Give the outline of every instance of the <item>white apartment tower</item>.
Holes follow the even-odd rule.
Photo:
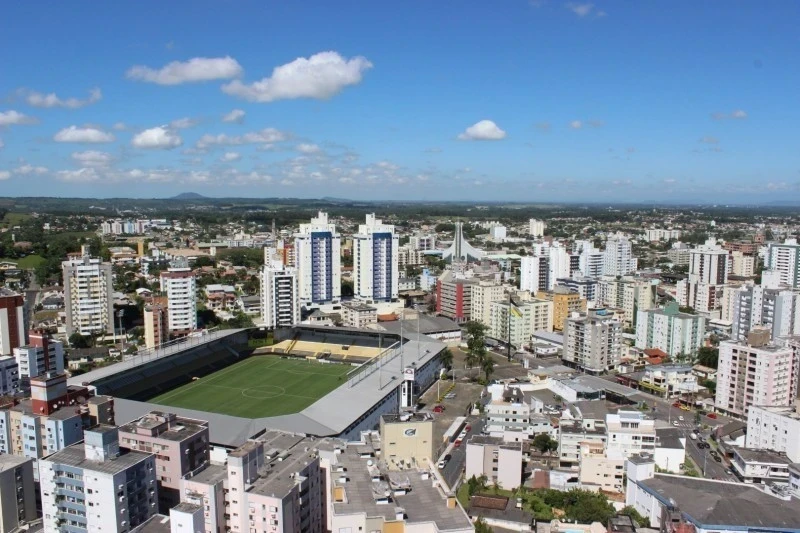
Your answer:
[[[759,326],[767,327],[770,331],[773,339],[783,336],[800,334],[800,294],[788,289],[769,288],[762,285],[747,285],[733,291],[731,302],[732,312],[732,338],[738,340],[745,340],[752,328]]]
[[[87,253],[81,258],[62,262],[66,315],[66,332],[67,336],[76,332],[82,335],[101,335],[107,333],[111,334],[114,330],[113,317],[113,300],[112,267],[110,263],[105,263],[96,258],[91,258]]]
[[[746,416],[752,405],[783,406],[791,405],[797,397],[800,364],[796,348],[791,346],[783,347],[769,343],[770,335],[768,330],[759,328],[750,332],[747,342],[724,341],[720,344],[715,405],[718,410],[736,416]]]
[[[705,333],[705,317],[680,312],[677,303],[672,302],[662,309],[639,310],[636,328],[636,347],[641,349],[656,348],[662,350],[671,357],[682,355],[687,356],[695,354],[702,344]]]
[[[529,219],[529,234],[535,238],[543,237],[546,226],[545,222],[543,220],[533,219]]]
[[[64,357],[63,344],[59,341],[53,340],[48,334],[32,330],[29,334],[29,344],[14,349],[14,355],[18,368],[19,387],[27,389],[30,385],[30,379],[50,373],[62,374],[64,370]]]
[[[795,288],[800,287],[800,246],[795,238],[788,238],[783,244],[773,243],[769,245],[766,264],[766,267],[771,270],[777,270],[780,274],[780,281],[785,284]]]
[[[528,291],[534,294],[541,290],[549,290],[550,285],[549,276],[549,257],[542,255],[535,255],[531,256],[522,256],[520,264],[520,290]]]
[[[624,275],[637,271],[638,260],[632,256],[632,248],[630,240],[621,234],[618,233],[609,237],[606,243],[604,254],[603,275],[619,276]]]
[[[296,269],[285,266],[280,259],[270,254],[269,249],[265,249],[265,264],[262,268],[261,277],[261,292],[260,290],[262,320],[267,328],[287,327],[300,322],[300,303],[298,291],[298,278]]]
[[[564,343],[562,359],[569,365],[579,368],[588,373],[599,374],[612,370],[619,365],[621,358],[622,327],[620,322],[608,315],[606,309],[590,309],[586,314],[580,313],[575,313],[565,321],[564,332]]]
[[[42,501],[43,525],[45,533],[76,532],[101,532],[121,533],[130,531],[158,512],[158,487],[156,483],[155,455],[148,453],[120,450],[117,427],[109,426],[99,426],[84,432],[84,442],[67,447],[39,461],[39,473]]]
[[[399,278],[398,257],[399,238],[394,232],[394,226],[383,224],[380,219],[376,219],[374,214],[366,214],[366,224],[359,225],[358,233],[353,236],[354,296],[367,303],[392,301],[398,299],[398,282]]]
[[[727,281],[730,265],[730,260],[728,251],[719,246],[714,239],[709,239],[705,244],[689,251],[690,255],[688,279],[682,280],[677,284],[677,298],[680,305],[693,307],[697,312],[708,313],[720,307],[721,288]]]
[[[168,329],[170,334],[176,336],[184,336],[197,329],[196,278],[185,259],[174,262],[166,272],[162,272],[160,279],[161,291],[166,293],[168,301]]]
[[[320,211],[317,217],[311,219],[310,223],[300,225],[299,231],[295,236],[295,248],[300,304],[309,307],[318,307],[323,304],[339,303],[341,296],[341,264],[340,237],[336,230],[335,225],[328,222],[328,214]]]

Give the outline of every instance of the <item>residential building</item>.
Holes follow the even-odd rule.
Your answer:
[[[709,239],[706,243],[690,251],[688,278],[677,283],[677,299],[681,306],[689,306],[701,313],[710,313],[719,308],[722,289],[727,282],[730,265],[730,259],[727,250],[717,244],[715,239]]]
[[[417,234],[409,237],[409,244],[413,249],[421,251],[431,251],[436,249],[436,233],[430,234]]]
[[[636,341],[635,346],[640,349],[655,348],[662,350],[671,357],[688,356],[695,354],[702,345],[705,334],[705,317],[680,312],[677,302],[670,302],[663,308],[659,309],[639,310],[636,328]]]
[[[12,455],[2,454],[0,458],[0,531],[5,532],[23,531],[24,527],[37,519],[36,502],[37,498],[33,472],[34,466],[32,459]]]
[[[344,325],[348,327],[359,328],[363,328],[369,325],[377,323],[378,312],[377,308],[357,301],[347,302],[342,304],[342,317]]]
[[[425,255],[422,250],[416,249],[409,245],[398,247],[398,269],[403,270],[410,266],[416,266],[425,264]]]
[[[319,212],[317,217],[311,219],[310,223],[300,225],[299,231],[295,236],[295,244],[299,292],[301,305],[309,307],[318,307],[323,304],[339,303],[341,296],[341,247],[340,236],[336,231],[335,224],[329,223],[327,213]]]
[[[556,287],[551,291],[539,291],[536,295],[536,299],[551,301],[553,305],[552,310],[553,315],[552,322],[554,331],[562,331],[564,328],[565,320],[574,313],[586,312],[587,306],[587,301],[581,297],[579,293],[570,290],[564,287]]]
[[[607,455],[603,443],[595,441],[580,442],[580,485],[582,489],[595,492],[602,491],[608,493],[622,493],[624,489],[624,458],[620,453]]]
[[[143,314],[145,346],[149,349],[154,349],[160,347],[169,340],[169,328],[168,311],[167,307],[159,303],[152,303],[145,305]]]
[[[560,278],[556,280],[555,287],[563,287],[574,293],[578,294],[580,298],[587,301],[587,305],[590,301],[593,303],[597,301],[598,283],[597,279],[585,277],[578,277],[574,278]]]
[[[507,299],[493,302],[490,309],[489,336],[500,341],[507,342],[518,349],[530,344],[533,331],[552,331],[553,327],[551,320],[551,314],[552,302],[544,300],[515,301],[511,303]]]
[[[545,255],[532,255],[530,256],[523,256],[520,261],[520,289],[524,291],[528,291],[534,294],[542,290],[547,290],[551,287],[550,282],[549,256]]]
[[[485,476],[490,485],[496,483],[502,490],[514,490],[522,484],[523,465],[522,460],[522,442],[504,442],[502,438],[478,435],[470,437],[466,444],[466,478]]]
[[[621,410],[616,413],[610,413],[606,415],[607,438],[606,449],[608,454],[618,454],[626,458],[643,453],[655,454],[657,441],[654,420],[647,417],[644,413],[637,411],[627,411]]]
[[[732,338],[738,340],[745,340],[753,327],[760,326],[768,328],[773,339],[781,337],[800,333],[800,294],[785,287],[781,288],[771,288],[763,285],[744,285],[733,292],[731,301],[732,311]]]
[[[546,226],[545,222],[543,220],[533,219],[529,219],[528,233],[535,238],[543,237]]]
[[[731,461],[731,469],[738,479],[749,484],[776,484],[787,485],[790,477],[789,466],[793,463],[785,454],[769,450],[757,450],[740,447],[733,447],[733,457]]]
[[[753,485],[678,475],[656,474],[654,458],[638,456],[629,458],[626,464],[626,475],[627,479],[625,505],[632,507],[646,519],[652,528],[671,533],[686,533],[694,531],[698,533],[731,533],[754,530],[765,531],[787,531],[796,529],[800,519],[800,501],[788,494],[782,494],[757,488]]]
[[[19,379],[19,366],[15,356],[0,356],[0,396],[8,395],[12,395],[19,390],[20,386]]]
[[[623,310],[621,319],[626,327],[632,327],[636,325],[638,311],[652,309],[656,304],[656,291],[658,283],[656,280],[646,279],[629,276],[618,277],[614,276],[603,276],[598,281],[597,305]]]
[[[159,487],[159,505],[161,512],[166,512],[180,501],[180,482],[183,477],[199,470],[208,464],[210,459],[208,422],[178,416],[174,414],[154,411],[120,427],[118,432],[120,448],[136,451],[155,454],[156,481]]]
[[[25,301],[23,296],[4,287],[0,287],[0,357],[12,355],[13,349],[26,344]]]
[[[182,478],[180,482],[181,502],[202,506],[204,510],[204,519],[203,532],[208,533],[220,533],[228,528],[226,516],[226,497],[229,493],[226,485],[228,481],[226,465],[211,464],[189,477]]]
[[[747,255],[740,251],[730,251],[731,269],[730,274],[743,277],[754,277],[756,273],[756,265],[757,263],[755,255]]]
[[[558,442],[559,466],[565,468],[579,468],[581,460],[581,447],[587,443],[591,443],[604,448],[607,438],[605,420],[572,420],[562,419],[559,424]]]
[[[582,277],[589,278],[595,278],[600,277],[603,273],[605,259],[605,255],[601,250],[597,249],[591,241],[581,240],[574,242],[574,249],[578,259],[578,267]]]
[[[771,270],[775,270],[779,273],[781,283],[794,288],[800,287],[800,246],[795,238],[787,238],[783,244],[775,243],[771,243],[768,248],[765,267]]]
[[[30,331],[28,344],[14,349],[14,356],[18,365],[19,377],[19,384],[21,388],[28,389],[31,379],[49,372],[60,374],[64,373],[64,356],[63,343],[50,338],[49,334],[41,331]]]
[[[800,401],[796,400],[793,405],[783,406],[770,406],[754,405],[750,407],[747,419],[746,448],[752,449],[767,450],[783,453],[793,462],[800,463]]]
[[[667,241],[672,240],[676,240],[680,239],[682,232],[676,229],[645,229],[645,237],[648,242]]]
[[[120,449],[117,430],[114,426],[99,426],[85,431],[83,443],[67,447],[41,460],[39,468],[44,532],[49,533],[67,531],[79,533],[92,531],[115,532],[121,533],[131,531],[157,513],[158,489],[156,482],[155,458],[153,454]]]
[[[168,330],[171,336],[185,336],[197,329],[196,276],[189,267],[185,258],[174,261],[167,271],[162,271],[160,277],[160,290],[167,295],[168,320]],[[209,304],[209,308],[215,308],[213,304]]]
[[[575,313],[565,321],[564,334],[564,347],[562,357],[563,361],[570,366],[574,366],[588,373],[599,374],[615,369],[621,359],[621,345],[622,329],[619,321],[609,317],[605,309],[591,309],[586,313]]]
[[[659,365],[649,365],[645,366],[642,377],[639,382],[640,388],[655,395],[665,398],[669,398],[686,394],[698,393],[699,389],[697,377],[694,373],[691,365],[687,364],[663,364]]]
[[[533,434],[531,426],[532,409],[530,404],[526,403],[523,395],[518,387],[508,387],[498,384],[488,386],[491,394],[491,400],[484,407],[486,418],[485,432],[494,437],[500,437],[508,441],[525,440],[532,438]],[[516,434],[512,439],[511,434]]]
[[[390,414],[382,415],[380,420],[381,456],[386,463],[389,470],[401,470],[411,467],[423,468],[427,465],[431,465],[435,458],[434,454],[433,419],[429,414],[421,413],[405,413],[403,414]]]
[[[206,307],[211,310],[216,311],[225,311],[234,309],[237,297],[236,293],[236,289],[233,285],[219,284],[209,284],[204,289],[206,300]]]
[[[436,291],[436,311],[438,315],[447,317],[458,323],[463,323],[471,319],[472,315],[471,306],[472,293],[471,286],[474,282],[472,279],[468,279],[447,269],[437,280]]]
[[[301,317],[300,312],[299,283],[296,269],[285,266],[281,260],[272,256],[266,259],[266,263],[262,268],[260,280],[261,285],[260,296],[261,315],[264,325],[268,328],[288,327],[299,322]]]
[[[564,244],[560,242],[553,242],[549,247],[543,248],[542,252],[547,254],[549,271],[548,276],[548,285],[547,290],[552,290],[556,279],[572,277],[576,273],[580,271],[580,261],[578,255],[571,254]],[[535,253],[538,250],[534,248]]]
[[[491,308],[493,303],[507,298],[504,288],[501,284],[495,281],[474,279],[467,287],[470,292],[470,301],[471,307],[470,320],[478,321],[489,327],[492,309]]]
[[[680,242],[675,242],[667,252],[667,259],[675,266],[689,266],[691,258],[690,250],[688,245]]]
[[[358,233],[353,236],[353,254],[354,296],[365,303],[397,301],[398,296],[398,280],[399,276],[398,259],[399,238],[394,232],[394,226],[385,224],[373,214],[367,214],[365,224],[359,225]]]
[[[489,239],[495,242],[505,242],[507,235],[507,227],[500,225],[494,225],[489,228]]]
[[[793,403],[798,391],[798,374],[800,374],[800,360],[796,350],[791,346],[785,347],[770,343],[770,335],[768,330],[754,329],[749,333],[747,341],[724,341],[720,343],[715,404],[717,410],[735,416],[743,417],[747,415],[750,407],[754,405],[787,406]]]
[[[66,316],[66,333],[68,337],[76,332],[86,336],[95,335],[110,334],[114,332],[113,303],[112,265],[95,258],[90,258],[86,249],[83,257],[62,262]]]
[[[618,276],[629,274],[637,270],[638,260],[632,256],[632,248],[630,240],[621,234],[618,233],[609,237],[606,242],[606,247],[604,253],[604,258],[603,275]]]

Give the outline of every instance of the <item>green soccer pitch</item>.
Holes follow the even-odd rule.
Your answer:
[[[247,418],[258,418],[289,414],[299,412],[345,382],[345,376],[354,366],[339,364],[323,364],[312,361],[284,359],[274,356],[255,356],[153,398],[149,402],[163,405],[218,413]]]

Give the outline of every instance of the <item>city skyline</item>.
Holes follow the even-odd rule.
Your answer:
[[[132,197],[161,198],[191,190],[212,197],[337,197],[361,200],[435,200],[549,202],[763,203],[800,200],[800,164],[790,131],[800,112],[791,107],[793,82],[799,78],[792,24],[800,10],[795,4],[739,5],[729,10],[709,1],[667,5],[510,0],[497,4],[482,2],[407,3],[402,6],[311,3],[303,6],[273,3],[136,5],[88,6],[25,4],[6,6],[5,13],[15,24],[0,35],[0,60],[6,74],[0,81],[0,191],[3,196]]]

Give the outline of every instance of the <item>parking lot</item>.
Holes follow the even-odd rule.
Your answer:
[[[483,387],[477,384],[448,380],[436,383],[425,392],[418,401],[423,409],[433,411],[436,405],[440,405],[445,409],[440,413],[434,412],[433,436],[437,449],[442,440],[444,434],[457,417],[469,415],[468,410],[471,405],[479,400]],[[453,383],[455,385],[451,392],[455,397],[442,399],[442,402],[438,402],[438,394],[444,395]]]

